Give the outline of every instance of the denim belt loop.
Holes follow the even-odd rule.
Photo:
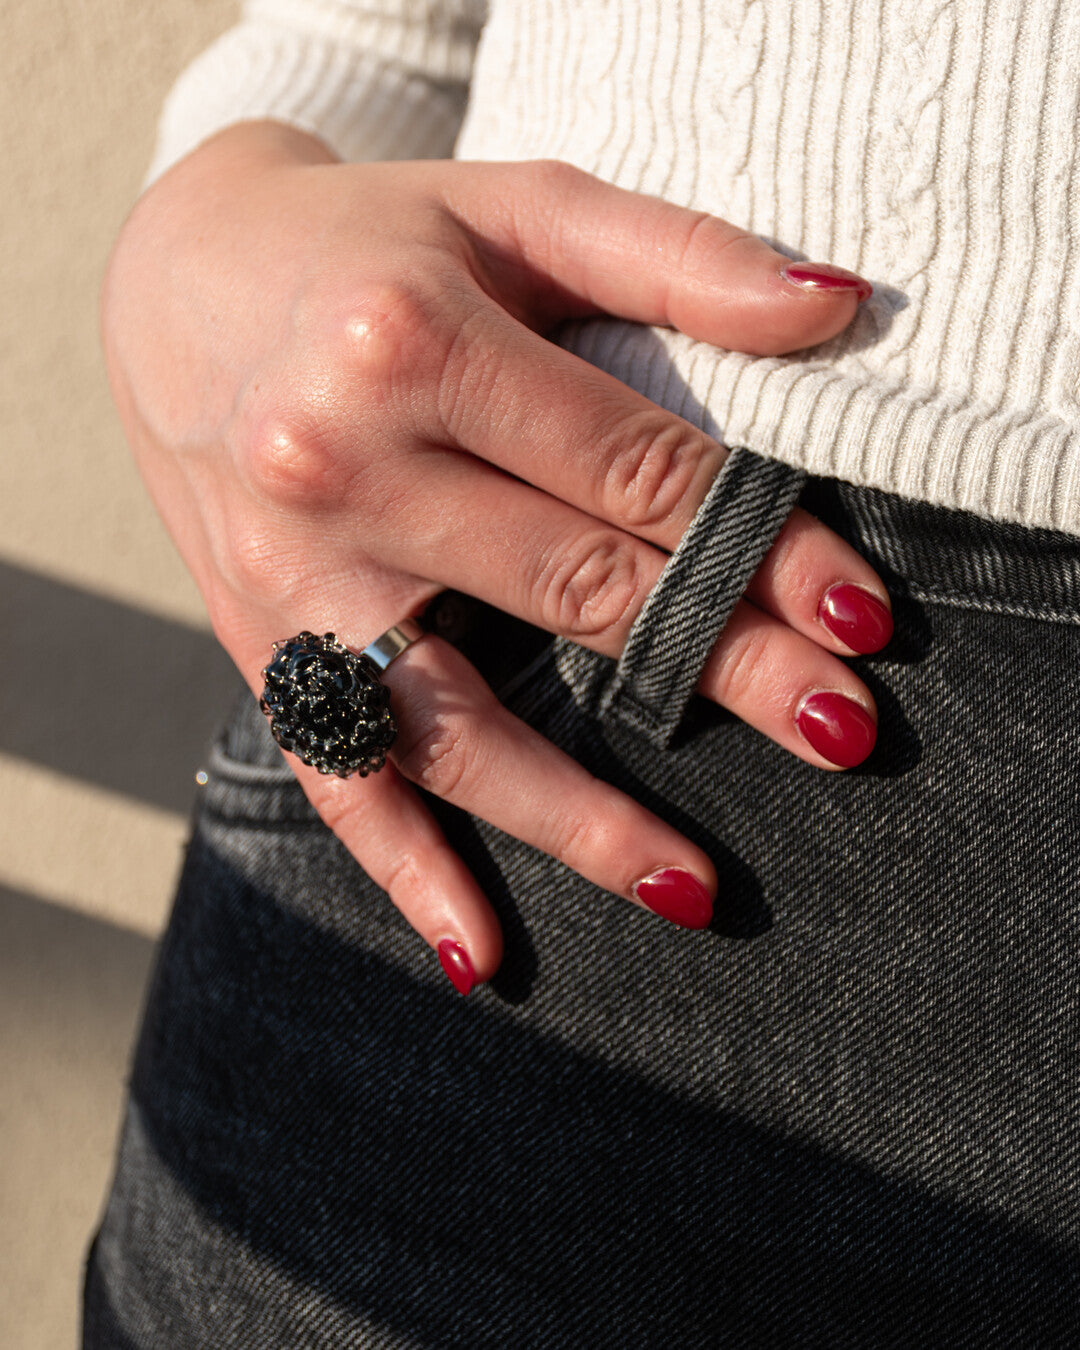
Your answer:
[[[706,661],[735,606],[794,507],[805,482],[806,473],[739,447],[732,449],[703,504],[657,582],[633,626],[625,648],[599,703],[600,724],[610,730],[618,724],[644,737],[659,750],[668,746],[684,714]]]

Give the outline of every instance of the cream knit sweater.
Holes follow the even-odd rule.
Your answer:
[[[241,22],[187,68],[168,99],[149,179],[229,121],[270,116],[316,133],[345,159],[458,156],[467,159],[562,158],[620,185],[716,213],[762,236],[791,256],[841,264],[873,280],[876,292],[841,338],[792,357],[752,358],[693,342],[678,334],[604,319],[575,325],[562,335],[566,346],[719,437],[820,473],[1005,520],[1080,532],[1080,178],[1076,135],[1080,94],[1080,5],[1073,0],[490,0],[247,0]]]

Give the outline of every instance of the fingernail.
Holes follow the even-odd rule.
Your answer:
[[[865,759],[873,747],[876,737],[876,722],[861,705],[833,690],[810,694],[801,704],[794,718],[798,729],[813,749],[832,764],[845,768],[854,767]]]
[[[863,653],[876,652],[886,645],[893,633],[893,621],[890,611],[879,599],[860,587],[850,583],[840,583],[829,588],[823,595],[819,608],[818,617],[830,633],[856,652]]]
[[[676,867],[669,867],[656,871],[633,885],[632,890],[636,898],[658,915],[682,927],[697,929],[706,927],[713,917],[713,900],[704,883],[687,871]]]
[[[805,290],[817,290],[831,292],[847,291],[856,293],[860,303],[873,293],[873,286],[864,278],[845,269],[829,264],[793,262],[781,268],[781,276],[791,284]]]
[[[451,939],[444,939],[438,943],[437,952],[441,966],[455,988],[461,995],[467,995],[476,982],[474,970],[466,949],[459,943]]]

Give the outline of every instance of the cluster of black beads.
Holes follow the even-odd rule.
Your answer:
[[[275,657],[263,672],[265,684],[259,706],[270,719],[271,730],[278,744],[321,773],[347,777],[357,771],[362,777],[381,768],[396,737],[396,726],[389,705],[389,690],[380,682],[378,666],[366,656],[354,654],[329,633],[320,637],[305,631],[290,639],[274,644]]]

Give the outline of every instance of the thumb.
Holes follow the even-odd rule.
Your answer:
[[[670,326],[710,344],[755,355],[776,355],[823,342],[845,328],[873,287],[864,278],[829,264],[795,263],[753,235],[713,215],[619,188],[559,160],[516,164],[473,164],[474,182],[454,181],[447,205],[490,247],[481,252],[498,261],[491,269],[500,301],[545,323],[602,311],[638,322]]]

